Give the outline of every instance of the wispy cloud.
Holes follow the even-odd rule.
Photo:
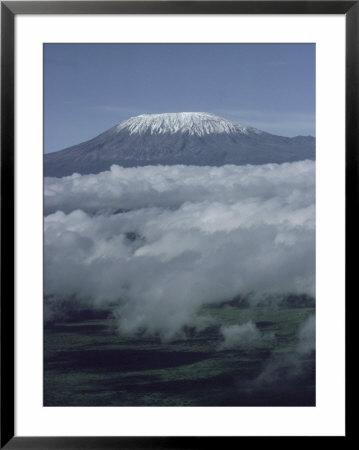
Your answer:
[[[286,136],[309,135],[315,135],[315,123],[316,119],[314,113],[301,113],[295,112],[291,113],[285,112],[268,112],[256,110],[224,109],[215,109],[199,107],[196,110],[204,111],[218,115],[230,120],[254,127],[266,132]],[[83,105],[82,108],[95,113],[104,114],[115,115],[117,120],[124,120],[136,115],[145,114],[176,112],[177,108],[170,108],[170,111],[159,109],[148,108],[141,106],[136,107],[125,105],[119,105],[104,104],[100,105]]]
[[[143,110],[142,108],[136,108],[127,106],[117,105],[108,105],[102,104],[104,105],[99,105],[87,106],[84,108],[94,111],[104,112],[120,114],[140,114],[144,111]]]
[[[231,120],[243,123],[243,124],[253,126],[267,132],[289,136],[302,135],[315,135],[315,123],[316,119],[314,113],[299,113],[295,112],[291,113],[285,112],[270,112],[270,113],[257,110],[244,110],[222,109],[216,110],[216,114],[221,115]]]

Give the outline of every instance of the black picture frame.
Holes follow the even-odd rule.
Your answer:
[[[355,251],[358,243],[358,220],[355,215],[358,202],[359,98],[359,1],[233,1],[66,1],[1,1],[1,80],[1,255],[1,448],[12,449],[116,449],[204,448],[221,446],[228,447],[239,444],[238,437],[59,437],[33,437],[15,436],[14,381],[14,283],[15,279],[14,264],[14,91],[14,19],[17,14],[325,14],[336,14],[345,15],[346,21],[346,306],[348,307],[355,290],[356,269],[353,264]],[[346,435],[340,438],[351,437],[348,402],[348,397],[346,394]],[[346,313],[346,341],[349,345],[348,316]],[[347,374],[346,392],[348,392],[349,374]]]

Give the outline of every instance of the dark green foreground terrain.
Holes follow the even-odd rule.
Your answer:
[[[292,305],[248,307],[228,304],[220,307],[208,307],[202,312],[212,317],[221,325],[241,324],[251,321],[256,325],[261,337],[255,341],[227,349],[220,348],[223,338],[217,325],[198,333],[188,329],[187,337],[168,343],[162,343],[159,339],[142,336],[125,338],[117,334],[110,310],[86,311],[78,312],[69,319],[46,326],[44,332],[44,406],[315,406],[315,352],[299,352],[298,329],[314,311],[314,305],[301,303]]]

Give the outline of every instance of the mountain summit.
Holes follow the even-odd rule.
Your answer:
[[[234,164],[238,165],[249,164],[279,163],[309,159],[315,159],[315,138],[308,136],[299,136],[292,138],[277,136],[203,112],[181,112],[183,113],[146,114],[128,119],[90,140],[57,152],[44,155],[44,176],[66,176],[76,172],[81,174],[96,173],[109,169],[112,164],[128,167],[151,165],[173,165],[177,164],[219,166],[226,164]]]
[[[239,133],[248,134],[248,130],[261,133],[260,131],[235,123],[212,114],[201,112],[182,112],[180,113],[154,114],[146,114],[131,118],[119,124],[116,128],[117,131],[126,130],[131,134],[141,134],[148,133],[152,134],[179,133],[185,133],[192,135],[203,136],[207,134],[226,133],[230,134]]]

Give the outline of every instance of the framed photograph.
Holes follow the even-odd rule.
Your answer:
[[[358,176],[358,2],[222,1],[9,2],[1,2],[2,103],[1,128],[1,448],[204,448],[247,437],[348,437],[346,410],[346,299],[354,292],[353,253],[356,245]]]

